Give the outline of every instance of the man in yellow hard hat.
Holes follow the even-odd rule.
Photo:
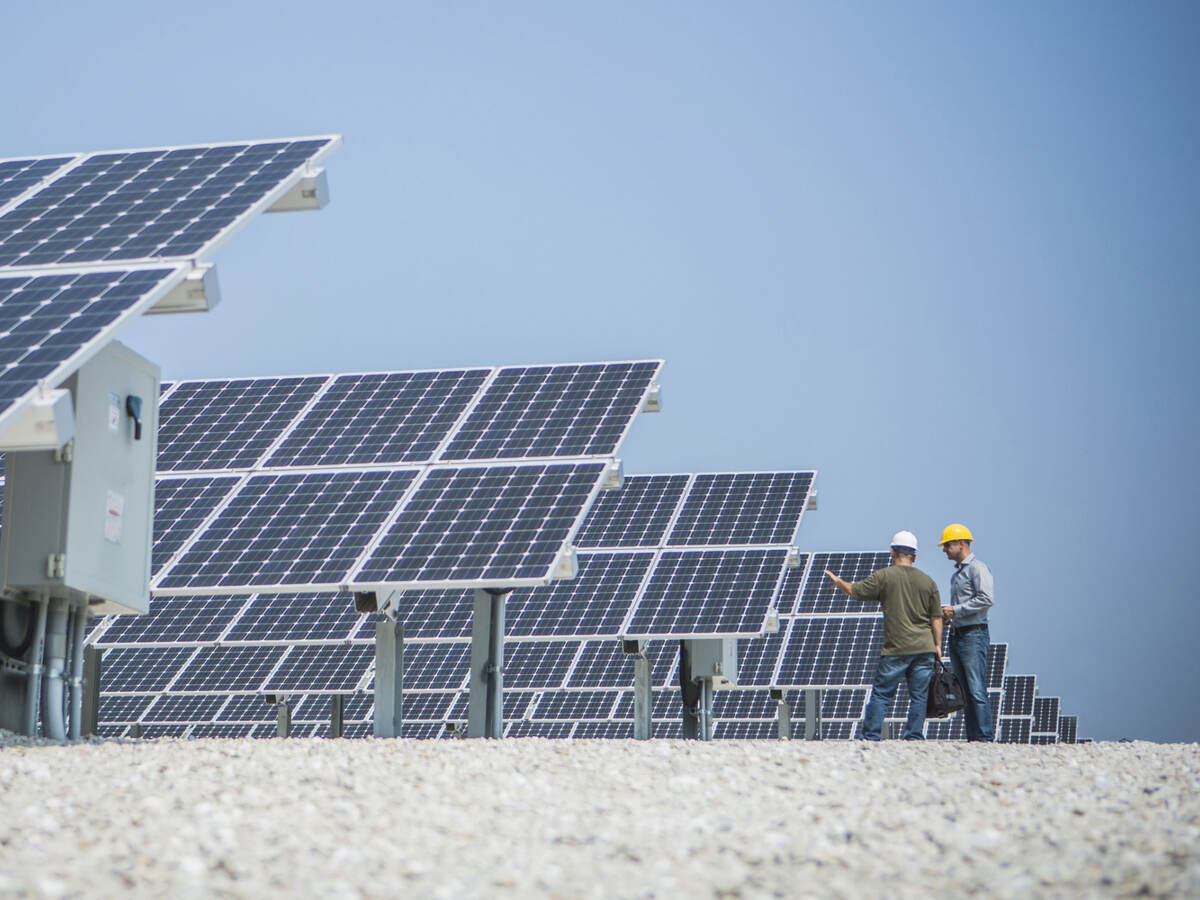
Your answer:
[[[917,538],[911,531],[900,531],[893,536],[891,544],[891,565],[878,570],[860,581],[851,583],[826,568],[825,573],[845,594],[864,602],[879,602],[884,616],[884,641],[862,727],[862,739],[872,741],[881,740],[883,722],[894,698],[901,677],[906,677],[910,703],[903,740],[923,740],[928,691],[936,658],[941,659],[942,620],[939,593],[934,581],[914,566],[917,550]]]
[[[975,556],[971,549],[973,536],[966,526],[954,522],[944,528],[940,544],[947,558],[955,564],[955,571],[951,579],[951,605],[942,608],[943,619],[950,624],[949,648],[952,667],[962,682],[966,695],[963,713],[968,741],[994,741],[994,724],[987,691],[987,659],[990,642],[988,611],[993,604],[993,577],[989,568]]]

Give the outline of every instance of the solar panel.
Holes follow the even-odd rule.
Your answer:
[[[506,634],[511,637],[620,637],[622,625],[654,560],[654,554],[649,552],[592,552],[578,554],[579,571],[574,579],[554,582],[545,587],[516,590],[510,595],[506,605]]]
[[[842,617],[799,617],[792,620],[776,681],[780,686],[853,686],[871,683],[882,644],[883,632],[883,616]]]
[[[12,159],[0,161],[0,209],[25,192],[51,176],[66,163],[73,159],[69,156],[41,157],[21,159]]]
[[[340,645],[310,645],[293,647],[276,670],[263,683],[262,689],[269,692],[324,691],[339,693],[353,691],[363,680],[374,658],[374,648],[370,646],[344,644]]]
[[[337,137],[98,153],[82,156],[0,215],[0,267],[38,266],[144,260],[193,259],[205,256],[250,217],[270,207],[341,141]],[[0,170],[14,179],[33,177]]]
[[[987,662],[987,687],[992,688],[1003,688],[1007,659],[1008,645],[1003,643],[999,644],[993,643],[989,647]]]
[[[825,570],[829,569],[848,581],[854,582],[863,579],[873,572],[890,564],[890,554],[885,552],[859,552],[813,553],[807,576],[803,583],[791,577],[784,590],[782,604],[789,596],[797,597],[795,613],[821,615],[846,612],[860,613],[876,611],[843,594],[825,574]]]
[[[118,693],[127,692],[150,693],[162,691],[174,679],[180,668],[196,651],[190,647],[165,647],[152,649],[122,648],[107,651],[103,657],[100,689],[102,693]]]
[[[580,642],[521,641],[507,644],[503,671],[505,687],[517,689],[526,688],[536,688],[540,689],[560,687],[565,682],[580,648]]]
[[[349,639],[359,628],[363,617],[355,612],[347,595],[323,593],[319,594],[258,594],[242,611],[236,623],[223,640],[229,642],[239,641],[254,642],[282,641],[292,643],[311,641],[339,641]]]
[[[1078,717],[1062,715],[1059,720],[1059,742],[1073,744],[1078,742]]]
[[[787,633],[787,620],[781,622],[780,630],[751,640],[743,639],[738,642],[738,684],[743,686],[772,687],[775,683],[775,674]]]
[[[428,462],[462,415],[490,372],[486,369],[470,369],[338,376],[267,459],[267,466],[306,466]]]
[[[189,478],[157,478],[155,488],[155,513],[153,523],[153,534],[151,576],[156,576],[238,484],[240,479],[236,476],[202,476]]]
[[[226,631],[246,603],[246,597],[195,597],[151,598],[149,615],[116,615],[111,617],[111,622],[98,638],[93,639],[93,644],[102,647],[126,644],[163,643],[176,644],[214,642]]]
[[[1048,733],[1057,735],[1059,728],[1060,708],[1060,698],[1054,697],[1035,697],[1032,716],[1033,721],[1032,731],[1038,733]]]
[[[194,657],[171,684],[172,691],[214,693],[239,691],[259,691],[263,681],[278,664],[289,648],[282,647],[241,646],[201,647]]]
[[[576,739],[632,739],[634,735],[633,723],[620,721],[582,721],[577,723],[571,736]]]
[[[418,644],[406,642],[404,650],[404,688],[406,692],[410,690],[460,690],[466,687],[468,676],[468,661],[470,646],[468,642],[434,642]]]
[[[155,582],[157,592],[201,592],[207,589],[252,591],[256,588],[285,591],[291,586],[323,585],[338,587],[418,475],[417,470],[387,470],[256,474],[246,479],[207,528]]]
[[[788,550],[663,551],[625,630],[628,636],[663,637],[756,635],[763,632],[788,561]]]
[[[1031,675],[1006,676],[1004,683],[1004,697],[1001,716],[1032,716],[1036,691],[1036,676]]]
[[[14,274],[0,271],[0,430],[15,420],[32,400],[39,384],[59,385],[123,327],[155,303],[181,281],[187,271],[181,267],[106,271]]]
[[[999,721],[999,726],[996,738],[998,742],[1008,744],[1029,744],[1031,733],[1031,721],[1028,717],[1016,718],[1008,718],[1002,717]]]
[[[816,472],[798,472],[700,474],[695,477],[681,506],[668,540],[670,546],[751,545],[790,544],[794,542]]]
[[[173,696],[160,696],[156,701],[143,715],[141,720],[148,722],[206,722],[212,720],[229,698],[225,695],[177,695]]]
[[[515,367],[499,369],[444,451],[442,460],[490,460],[613,455],[623,440],[634,416],[643,406],[660,368],[660,362],[642,362]]]
[[[160,472],[240,469],[255,465],[325,385],[327,378],[312,376],[177,382],[161,402],[157,467]]]
[[[542,720],[608,719],[617,700],[618,692],[607,690],[605,691],[556,691],[543,693],[533,712],[533,717]]]
[[[628,547],[654,547],[663,544],[669,524],[689,482],[691,476],[680,474],[676,475],[631,475],[626,477],[620,491],[606,492],[595,503],[575,542],[578,547],[614,549]]]
[[[98,721],[108,724],[137,721],[143,713],[156,698],[152,695],[121,695],[103,694],[100,698],[98,709]]]

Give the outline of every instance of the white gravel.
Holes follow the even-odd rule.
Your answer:
[[[599,897],[877,897],[947,895],[1200,897],[1200,746],[1108,743],[1039,747],[933,743],[596,741],[228,740],[97,741],[61,746],[0,733],[0,897],[160,896]]]

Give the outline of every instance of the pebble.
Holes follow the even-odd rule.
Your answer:
[[[996,896],[1200,896],[1200,745],[1121,743],[1044,746],[822,742],[549,741],[277,740],[96,740],[66,744],[0,734],[0,893],[6,897],[205,896],[454,897],[926,897],[934,894]]]

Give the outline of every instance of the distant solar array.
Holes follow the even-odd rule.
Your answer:
[[[655,391],[661,361],[187,382],[166,386],[161,403],[160,460],[161,514],[170,526],[155,539],[171,552],[157,555],[151,586],[156,595],[303,590],[392,590],[419,587],[508,587],[546,583],[611,471],[610,464],[633,420]]]

